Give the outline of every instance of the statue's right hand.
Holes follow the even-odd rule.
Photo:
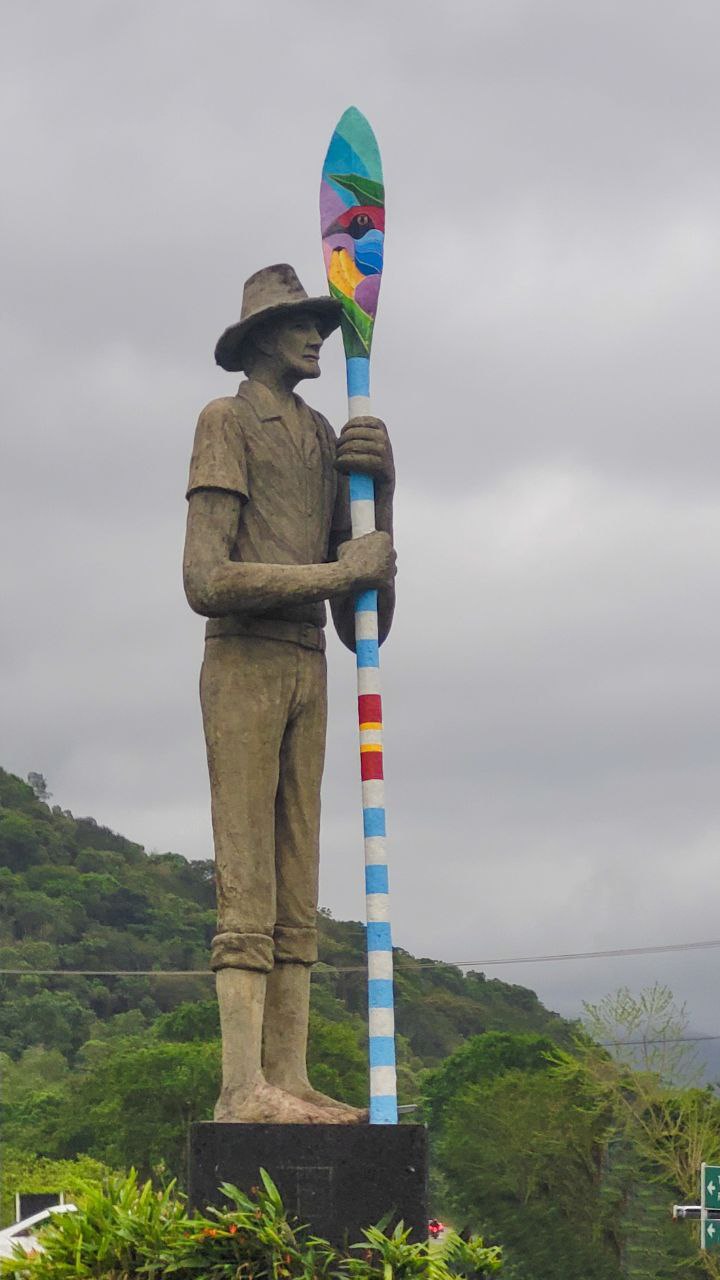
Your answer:
[[[338,549],[338,562],[348,575],[347,589],[358,590],[381,589],[390,585],[396,575],[396,554],[389,534],[381,531],[374,531],[342,544]]]

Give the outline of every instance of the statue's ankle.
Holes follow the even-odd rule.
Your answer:
[[[270,1085],[293,1094],[296,1090],[310,1087],[306,1072],[302,1071],[293,1071],[287,1068],[272,1069],[265,1067],[264,1072],[264,1078]]]
[[[252,1075],[244,1076],[232,1076],[222,1081],[220,1097],[224,1095],[238,1099],[253,1094],[251,1093],[266,1081],[262,1072],[257,1072]]]

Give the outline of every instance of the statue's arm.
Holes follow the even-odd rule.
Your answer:
[[[393,504],[395,481],[393,453],[386,427],[378,418],[354,418],[342,431],[337,449],[336,465],[341,472],[357,471],[372,475],[375,483],[375,529],[384,533],[393,544]],[[348,595],[337,596],[329,600],[334,624],[341,641],[351,650],[355,651],[354,605],[357,590]],[[378,590],[378,642],[382,644],[390,632],[395,608],[395,575]],[[339,546],[331,543],[330,554],[344,554],[343,548],[353,544],[344,543]]]
[[[338,560],[328,564],[284,565],[232,561],[230,555],[242,514],[242,500],[239,495],[223,490],[199,489],[190,493],[183,568],[185,592],[192,610],[206,616],[220,616],[230,613],[258,614],[279,606],[314,602],[375,587],[381,588],[394,575],[394,553],[389,539],[375,533],[343,547]]]

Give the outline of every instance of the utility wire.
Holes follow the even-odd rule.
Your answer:
[[[420,966],[442,964],[462,968],[484,968],[508,964],[530,964],[569,960],[578,960],[622,957],[702,950],[720,947],[720,939],[694,942],[637,947],[630,947],[570,953],[562,953],[507,957],[489,960],[468,962],[454,961],[419,962]]]
[[[82,976],[105,977],[185,977],[195,976],[215,977],[211,970],[102,970],[16,969],[0,968],[0,976],[54,976],[63,977]],[[615,1048],[678,1044],[720,1040],[720,1033],[714,1034],[665,1038],[598,1042],[602,1047]],[[593,953],[580,953],[579,957],[562,954],[557,956],[536,957],[540,959],[597,958],[604,955],[633,954],[639,952],[644,954],[668,948],[642,948]],[[336,972],[365,972],[365,968],[351,967],[334,969],[330,966],[322,966],[321,975]],[[679,945],[672,948],[681,950],[720,945],[710,942]],[[449,967],[451,962],[432,962],[432,966],[443,964]],[[483,963],[512,963],[516,961],[496,961]],[[430,963],[426,962],[414,967],[430,967]],[[458,962],[454,962],[454,967],[459,967]]]
[[[608,1042],[598,1042],[602,1047],[619,1048],[630,1046],[668,1045],[684,1043],[691,1043],[705,1041],[720,1040],[720,1033],[716,1034],[674,1037],[666,1038],[612,1041]]]
[[[4,968],[0,968],[0,976],[46,976],[69,977],[77,976],[94,977],[186,977],[196,976],[214,977],[214,971],[207,969],[200,969],[182,970],[178,969],[168,970],[157,969],[145,970],[138,969],[128,970],[63,969]]]
[[[395,952],[395,963],[398,971],[444,967],[483,970],[490,967],[517,964],[533,964],[574,960],[588,960],[706,950],[720,947],[720,939],[652,946],[630,947],[591,951],[518,956],[472,961],[414,960],[408,957],[409,963],[405,964],[406,957]],[[209,969],[131,970],[68,969],[39,969],[19,968],[0,968],[0,976],[53,976],[120,977],[213,976]],[[336,966],[320,962],[315,972],[319,975],[338,973],[366,972],[366,965],[348,966]]]
[[[720,946],[720,941],[707,941],[654,947],[628,948],[582,953],[564,953],[531,957],[521,957],[493,961],[469,962],[421,961],[407,968],[454,967],[474,967],[480,965],[486,967],[492,964],[529,963],[557,960],[578,959],[590,959],[706,949]],[[214,973],[208,970],[112,970],[0,968],[0,976],[113,977],[213,977]],[[598,1042],[602,1047],[617,1048],[704,1042],[720,1040],[720,1033],[678,1037]],[[336,973],[355,972],[365,972],[365,966],[334,967],[322,964],[318,972],[320,976]],[[398,970],[403,970],[400,963]]]

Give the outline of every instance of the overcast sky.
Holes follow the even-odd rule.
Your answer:
[[[384,159],[388,206],[386,264],[373,355],[374,408],[388,421],[397,456],[398,616],[383,656],[394,941],[417,954],[462,961],[718,938],[720,551],[719,469],[720,189],[718,154],[720,10],[715,0],[450,0],[440,9],[415,3],[207,0],[4,0],[0,43],[3,443],[0,479],[3,599],[0,764],[17,773],[44,772],[56,803],[103,822],[154,849],[210,856],[209,798],[197,692],[203,625],[185,605],[180,576],[187,468],[197,413],[208,399],[235,391],[236,379],[213,366],[214,341],[239,314],[243,279],[262,265],[290,260],[311,292],[324,288],[316,201],[323,155],[338,116],[353,102],[372,120]],[[362,918],[362,855],[352,656],[330,643],[331,722],[324,794],[322,901],[340,918]],[[568,1014],[624,982],[637,989],[659,977],[688,1002],[695,1028],[720,1034],[717,951],[678,956],[493,968],[488,973],[532,986],[548,1004]],[[322,381],[299,388],[340,427],[345,407],[341,342],[335,335],[324,350]]]

